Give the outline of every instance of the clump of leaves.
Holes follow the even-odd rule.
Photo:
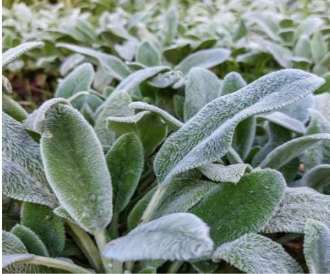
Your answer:
[[[326,82],[321,77],[298,69],[286,69],[268,74],[248,84],[240,74],[231,72],[222,80],[208,69],[227,61],[231,51],[220,48],[199,51],[188,56],[176,66],[161,65],[157,54],[149,43],[143,43],[137,53],[137,59],[145,65],[134,71],[116,58],[94,50],[68,45],[62,46],[88,56],[97,64],[112,73],[118,84],[104,89],[102,94],[93,89],[92,84],[96,77],[93,64],[85,60],[61,81],[53,99],[46,101],[32,113],[27,113],[6,94],[3,118],[3,194],[10,199],[8,203],[20,203],[20,218],[3,233],[3,267],[6,272],[28,271],[51,272],[55,269],[76,273],[173,272],[208,272],[223,271],[230,265],[241,271],[255,273],[295,273],[303,271],[304,263],[295,259],[281,246],[289,241],[275,233],[287,233],[285,237],[305,235],[303,250],[310,273],[329,272],[329,249],[330,201],[329,191],[330,153],[329,92],[313,95]],[[4,53],[3,65],[7,65],[28,50],[43,45],[29,42]],[[17,213],[17,208],[9,205],[5,217]]]

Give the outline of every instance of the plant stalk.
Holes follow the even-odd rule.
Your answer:
[[[40,265],[50,267],[56,268],[68,271],[74,273],[92,273],[92,272],[86,269],[75,264],[60,260],[52,258],[40,256],[35,256],[31,259],[29,259],[21,261],[23,263],[36,265]]]
[[[184,262],[182,261],[174,261],[176,262],[172,263],[167,272],[168,273],[177,273],[177,272]]]

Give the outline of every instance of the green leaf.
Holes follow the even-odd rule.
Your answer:
[[[209,179],[216,182],[221,182],[234,183],[234,184],[238,183],[245,174],[246,173],[252,170],[251,166],[247,164],[234,164],[227,166],[222,165],[218,164],[209,164],[205,166],[198,169]]]
[[[47,249],[45,245],[37,235],[37,234],[27,227],[24,226],[19,224],[16,224],[11,230],[10,232],[19,238],[25,246],[28,252],[28,253],[49,257],[49,254]]]
[[[248,34],[248,30],[244,22],[244,20],[240,20],[239,24],[235,31],[233,36],[233,40],[236,42]]]
[[[295,44],[294,52],[296,56],[302,57],[308,59],[306,60],[311,60],[312,58],[312,49],[310,41],[307,36],[301,36],[297,42],[296,46]]]
[[[201,202],[191,209],[191,212],[205,221],[211,228],[211,234],[212,238],[217,245],[232,241],[245,234],[245,233],[258,232],[267,224],[282,198],[283,197],[286,183],[284,179],[280,173],[274,170],[256,170],[251,173],[244,176],[236,185],[229,183],[222,183],[217,185]]]
[[[230,94],[246,86],[246,82],[245,81],[239,73],[235,72],[229,72],[225,77],[222,83],[221,88],[219,94],[220,96],[224,96],[225,95]]]
[[[58,86],[55,92],[55,97],[60,98],[69,98],[75,94],[81,91],[89,91],[92,83],[94,79],[95,73],[93,67],[90,63],[84,63],[76,68],[67,76],[66,76]],[[74,102],[77,107],[81,107],[83,100],[80,99],[78,102]]]
[[[204,222],[192,214],[186,213],[175,213],[160,218],[139,226],[123,237],[114,240],[107,244],[102,254],[105,258],[123,261],[134,260],[144,260],[149,259],[156,260],[160,259],[169,260],[186,260],[205,258],[209,257],[213,250],[213,243],[209,236],[209,229]]]
[[[243,236],[232,242],[226,243],[216,249],[212,256],[213,261],[217,262],[224,260],[228,263],[234,266],[245,273],[303,273],[302,269],[296,261],[286,252],[282,246],[268,238],[257,234],[251,233]]]
[[[31,259],[35,256],[32,254],[3,254],[2,257],[2,265],[3,273],[5,273],[7,272],[3,269],[15,263],[19,263],[20,261],[24,261],[30,259]],[[24,270],[26,270],[25,268]],[[8,273],[10,273],[9,271]]]
[[[173,7],[168,10],[165,16],[164,25],[164,33],[162,37],[164,37],[164,43],[165,45],[169,45],[173,44],[173,43],[178,31],[179,17],[178,11],[176,7],[173,6]]]
[[[314,63],[318,63],[322,61],[323,57],[326,55],[327,51],[326,45],[324,40],[320,32],[316,32],[313,36],[311,42],[311,49]]]
[[[305,235],[304,240],[304,254],[309,271],[309,273],[330,273],[330,230],[328,226],[321,222],[311,219],[309,219],[306,224],[304,232]]]
[[[8,96],[3,93],[2,96],[2,104],[3,112],[4,112],[19,122],[21,122],[27,118],[28,114],[22,106]]]
[[[80,46],[63,43],[59,43],[55,46],[65,48],[80,54],[86,55],[95,59],[99,65],[105,69],[110,75],[119,80],[123,80],[126,77],[131,73],[130,69],[118,58],[112,55],[99,52],[98,51]]]
[[[58,203],[55,196],[51,191],[46,179],[40,153],[40,148],[23,128],[21,124],[6,114],[3,113],[2,137],[3,169],[3,194],[8,197],[16,199],[21,201],[25,201],[43,204],[52,207],[56,207]]]
[[[160,65],[161,61],[160,60],[160,54],[155,46],[148,42],[143,42],[138,48],[136,54],[136,61],[145,65],[149,67],[156,66]]]
[[[279,169],[294,158],[303,154],[305,150],[316,144],[321,141],[326,140],[330,141],[330,134],[321,133],[317,134],[309,135],[294,139],[283,144],[278,147],[268,154],[264,160],[260,163],[259,167],[267,167],[275,169]]]
[[[59,217],[63,218],[77,225],[78,226],[80,225],[78,224],[77,224],[67,211],[61,206],[58,207],[53,210],[53,213]]]
[[[40,205],[29,203],[24,203],[21,210],[21,224],[26,227],[32,230],[40,239],[45,245],[51,256],[54,257],[59,256],[63,250],[65,245],[65,234],[64,225],[61,219],[52,213],[52,211],[50,208]]]
[[[142,143],[147,157],[152,154],[156,147],[162,143],[166,137],[167,133],[167,128],[165,124],[160,120],[160,118],[148,111],[142,111],[132,116],[124,117],[107,117],[108,124],[108,128],[116,133],[117,136],[127,133],[132,132],[136,134],[140,139]]]
[[[106,160],[111,176],[113,189],[114,205],[114,212],[119,212],[123,211],[131,199],[138,185],[140,177],[142,173],[144,165],[144,157],[142,144],[137,136],[133,133],[127,133],[118,138],[106,155]]]
[[[75,53],[66,58],[62,63],[59,69],[60,73],[62,76],[66,76],[69,72],[77,66],[81,64],[85,59],[86,58],[82,55],[77,53]]]
[[[174,70],[161,74],[157,76],[151,80],[149,82],[150,85],[159,88],[166,88],[174,84],[182,79],[182,75],[183,76],[181,71],[177,71]]]
[[[214,183],[197,179],[187,178],[175,178],[169,185],[153,215],[151,219],[155,219],[172,213],[183,212],[187,212],[194,206],[202,200],[207,193],[211,191],[216,185]]]
[[[167,112],[159,108],[149,104],[142,102],[134,102],[129,105],[129,108],[136,110],[142,110],[149,111],[159,116],[173,131],[177,131],[181,126],[182,128],[183,123],[177,119]]]
[[[304,158],[305,168],[308,170],[318,165],[322,164],[326,164],[330,163],[330,139],[328,139],[320,142],[314,146],[305,151],[304,152]],[[309,109],[310,115],[311,115],[311,119],[307,128],[307,135],[313,134],[328,133],[330,134],[330,121],[325,118],[319,111],[313,109]]]
[[[35,48],[39,48],[44,46],[45,45],[41,42],[28,42],[26,43],[20,44],[20,45],[7,51],[3,53],[2,58],[2,66],[3,68],[16,59],[27,52]]]
[[[263,230],[263,232],[270,233],[284,232],[299,233],[303,233],[305,224],[310,217],[318,221],[323,222],[330,227],[330,216],[329,212],[330,204],[330,196],[321,194],[311,188],[305,187],[301,187],[291,188],[287,187],[284,199],[282,200],[272,218]]]
[[[208,104],[175,133],[168,138],[158,153],[154,163],[154,169],[160,183],[165,184],[169,182],[173,176],[187,170],[198,167],[217,160],[226,154],[231,145],[232,138],[236,125],[243,120],[251,116],[264,112],[268,112],[288,105],[308,95],[320,86],[324,81],[320,78],[311,74],[298,70],[283,70],[263,77],[234,93],[214,100]]]
[[[318,31],[323,24],[323,20],[321,18],[315,17],[307,17],[305,20],[301,21],[299,25],[296,29],[294,38],[296,39],[304,35],[308,37],[309,36],[314,33]]]
[[[18,237],[11,233],[6,231],[2,230],[2,254],[21,254],[28,253],[26,248],[23,243]]]
[[[205,69],[211,68],[222,63],[227,60],[230,56],[230,51],[226,49],[216,48],[217,49],[212,49],[202,50],[192,54],[187,57],[178,64],[175,68],[175,70],[183,71],[181,72],[185,75],[187,75],[188,74],[191,68],[196,67],[206,68]]]
[[[319,191],[322,192],[323,187],[330,184],[330,164],[322,164],[316,166],[312,168],[307,172],[304,175],[301,180],[299,184],[299,186],[303,186],[310,187]]]
[[[106,164],[101,145],[96,136],[93,129],[78,111],[67,105],[57,105],[47,111],[43,130],[48,132],[47,136],[43,135],[41,139],[41,147],[43,162],[45,167],[47,178],[60,203],[73,219],[86,230],[90,232],[95,232],[105,228],[110,222],[112,215],[112,189],[110,176]]]
[[[196,67],[191,69],[187,77],[187,82],[185,88],[184,118],[185,121],[189,120],[193,116],[208,103],[217,98],[219,93],[220,87],[220,82],[216,75],[209,71],[205,69]]]
[[[126,91],[121,91],[114,95],[115,96],[110,96],[101,107],[100,113],[97,116],[94,128],[97,135],[103,147],[107,149],[112,145],[115,140],[115,133],[108,129],[106,121],[107,117],[115,117],[113,116],[123,117],[132,115],[135,113],[127,106],[133,101]]]

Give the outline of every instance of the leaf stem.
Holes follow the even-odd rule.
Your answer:
[[[67,222],[67,223],[69,227],[72,232],[72,236],[75,241],[86,257],[91,265],[97,272],[102,273],[104,272],[104,270],[100,254],[94,242],[88,234],[82,229],[73,223],[71,222]]]
[[[177,272],[184,262],[182,261],[174,261],[176,262],[172,263],[167,272],[168,273],[177,273]]]
[[[79,266],[72,263],[52,258],[45,257],[41,256],[35,256],[31,259],[29,259],[21,261],[23,263],[29,264],[40,265],[50,267],[52,267],[68,271],[74,273],[92,273],[91,271]]]

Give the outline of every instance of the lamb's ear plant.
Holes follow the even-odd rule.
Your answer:
[[[176,43],[182,32],[190,39],[184,24],[180,24],[177,10],[170,8],[162,20],[165,25],[163,39],[148,39],[141,43],[124,27],[101,29],[98,34],[121,40],[120,47],[114,47],[121,57],[132,63],[126,63],[116,56],[83,46],[58,42],[58,48],[75,52],[75,56],[62,67],[63,79],[58,84],[54,99],[47,100],[30,114],[7,95],[3,101],[3,193],[9,204],[4,215],[20,215],[3,233],[3,266],[5,272],[46,272],[65,271],[74,273],[217,272],[240,271],[252,273],[300,273],[305,266],[311,273],[328,272],[330,212],[329,183],[330,135],[328,93],[314,94],[326,82],[320,76],[298,69],[285,69],[267,74],[252,82],[242,74],[228,70],[219,78],[218,65],[224,68],[238,55],[218,45],[212,48],[217,40],[212,37],[195,38],[195,42],[183,47]],[[246,28],[256,28],[277,43],[282,43],[280,22],[255,13],[243,19],[250,20]],[[282,247],[293,238],[299,240],[302,234],[305,238],[302,248],[307,265]],[[28,43],[4,53],[4,66],[28,50],[43,45],[39,43]],[[321,35],[314,34],[316,30],[306,30],[308,36],[313,35],[311,56],[303,56],[321,62],[317,49],[322,51]],[[113,79],[100,91],[97,84],[103,76]],[[307,43],[307,38],[295,46],[295,53],[300,54]],[[82,23],[88,37],[96,39],[93,29]],[[188,51],[174,62],[169,62],[178,50]],[[243,22],[236,42],[247,34]],[[289,67],[297,58],[278,62]],[[129,47],[134,48],[134,54],[124,52]],[[297,33],[305,31],[298,27]],[[79,32],[73,32],[77,39]]]

